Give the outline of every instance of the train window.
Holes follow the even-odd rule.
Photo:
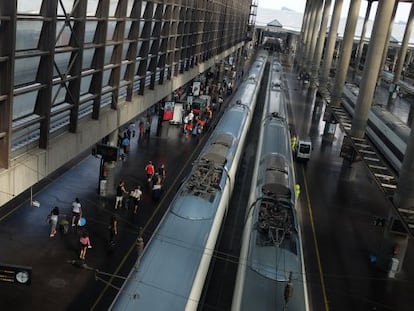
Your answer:
[[[220,144],[224,146],[229,147],[233,144],[233,140],[234,140],[233,136],[228,134],[221,134],[217,136],[216,137],[212,143],[213,144]]]
[[[279,90],[281,87],[281,81],[279,80],[274,80],[276,81],[272,81],[272,89],[275,90]]]
[[[256,81],[256,75],[252,74],[253,75],[250,75],[248,79],[250,83],[255,83]]]
[[[303,153],[310,153],[311,147],[310,145],[302,144],[301,144],[299,148],[299,151]]]

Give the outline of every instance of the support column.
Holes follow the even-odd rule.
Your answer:
[[[412,4],[407,24],[406,25],[405,31],[402,43],[398,55],[397,59],[396,66],[393,77],[393,90],[390,94],[389,99],[389,105],[397,96],[398,90],[397,85],[401,79],[401,75],[406,57],[407,53],[409,40],[411,36],[412,29],[414,17],[414,5]],[[409,125],[412,123],[408,123]]]
[[[304,14],[302,26],[300,39],[299,44],[296,55],[296,63],[298,64],[299,68],[302,68],[304,64],[303,60],[304,56],[306,38],[308,34],[309,28],[309,22],[311,9],[312,5],[311,6],[312,2],[313,1],[309,0],[306,3],[305,13]]]
[[[314,57],[317,40],[320,35],[321,19],[323,10],[322,9],[323,5],[323,1],[321,0],[317,0],[319,1],[315,1],[315,16],[314,23],[312,27],[312,33],[309,46],[308,54],[306,57],[306,71],[307,73],[311,73],[312,64]]]
[[[411,126],[412,122],[414,118],[414,106],[412,105],[410,105],[410,107],[406,123],[410,128]]]
[[[357,21],[362,0],[355,0],[351,1],[342,45],[340,58],[339,60],[339,64],[336,71],[334,87],[332,91],[332,96],[331,105],[335,107],[339,106],[342,96],[344,85],[346,78],[353,46],[353,42],[355,31]]]
[[[320,28],[319,35],[317,41],[314,55],[312,63],[311,84],[312,85],[316,85],[316,84],[318,77],[318,71],[319,71],[322,54],[325,40],[326,36],[327,27],[329,16],[331,9],[331,0],[325,0],[325,3],[322,16],[322,20]]]
[[[372,6],[373,0],[368,0],[368,4],[364,20],[363,27],[361,33],[360,40],[358,45],[356,54],[357,54],[354,66],[354,75],[353,79],[355,80],[356,73],[360,72],[359,68],[365,43],[364,44],[365,38],[366,30]]]
[[[363,74],[361,84],[351,128],[351,135],[358,138],[362,138],[364,136],[368,115],[374,95],[376,83],[376,79],[378,76],[378,71],[381,64],[381,53],[378,53],[378,50],[382,50],[386,43],[388,30],[388,29],[382,25],[389,25],[391,20],[392,13],[395,0],[379,1],[373,28]]]
[[[116,182],[115,184],[116,163],[118,162],[112,161],[110,162],[106,162],[102,164],[103,166],[106,183],[105,182],[106,191],[102,192],[100,190],[101,196],[111,196],[115,194],[115,188]],[[116,129],[116,130],[109,134],[108,137],[108,145],[113,146],[117,146],[118,140],[119,129]]]
[[[413,59],[413,54],[414,54],[412,50],[408,50],[407,52],[408,56],[406,57],[405,66],[404,64],[405,68],[406,68],[410,65]]]
[[[310,51],[311,42],[313,31],[314,33],[314,28],[317,10],[317,4],[314,0],[310,5],[311,7],[310,12],[310,16],[308,26],[308,30],[307,35],[305,39],[304,53],[303,56],[303,70],[307,70],[306,65],[307,67],[308,62],[308,58]]]
[[[332,60],[332,64],[331,67],[335,68],[335,71],[338,64],[339,60],[338,60],[341,53],[340,52],[343,45],[343,39],[342,41],[339,37],[339,35],[335,43],[334,56]]]
[[[387,35],[387,37],[382,55],[381,65],[378,72],[377,85],[380,85],[381,81],[382,72],[384,69],[384,67],[388,54],[389,43],[393,26],[394,21],[399,1],[396,1],[393,8],[391,20],[390,19]]]
[[[108,145],[113,146],[117,146],[118,141],[119,129],[116,129],[116,130],[109,134],[108,137],[109,138],[108,141]]]
[[[327,89],[328,82],[331,65],[336,41],[339,22],[343,3],[343,0],[336,0],[334,6],[332,18],[330,26],[330,30],[328,35],[328,39],[325,50],[320,80],[320,89]]]

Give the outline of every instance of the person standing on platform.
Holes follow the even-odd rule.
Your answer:
[[[123,148],[124,154],[127,154],[129,152],[130,144],[130,140],[127,133],[125,131],[121,144]]]
[[[138,139],[141,140],[143,138],[145,130],[145,124],[143,120],[142,119],[139,123],[139,135]]]
[[[139,186],[137,186],[134,190],[133,192],[132,190],[130,195],[133,199],[134,203],[134,214],[138,213],[137,212],[139,203],[141,199],[142,195],[141,187]]]
[[[152,165],[152,161],[149,161],[147,165],[145,167],[146,174],[147,176],[147,180],[148,184],[151,184],[152,179],[155,172],[155,169],[153,163]]]
[[[162,179],[157,176],[157,181],[155,181],[153,186],[152,189],[152,197],[154,201],[158,201],[160,199],[162,190],[161,180]],[[157,175],[159,174],[155,174]]]
[[[145,136],[148,140],[150,136],[151,124],[149,120],[148,119],[145,123]]]
[[[50,237],[54,237],[56,233],[56,228],[58,223],[59,213],[60,215],[59,209],[56,205],[51,212],[48,217],[51,226]]]
[[[222,107],[223,101],[222,95],[221,97],[220,95],[218,99],[219,111],[220,111]]]
[[[188,115],[188,123],[192,123],[194,118],[194,115],[193,110],[190,110],[189,114]]]
[[[80,249],[81,247],[80,255],[80,259],[85,260],[86,253],[88,248],[92,248],[90,241],[88,232],[86,231],[84,231],[81,236],[79,242],[80,240]]]
[[[82,216],[82,208],[81,204],[79,200],[79,198],[76,198],[74,202],[72,204],[72,227],[75,227],[79,220]]]
[[[291,149],[293,154],[297,153],[296,152],[297,144],[297,136],[294,134],[292,134],[291,139]]]
[[[110,221],[108,228],[109,232],[109,244],[110,246],[114,246],[115,244],[115,239],[118,233],[118,228],[117,219],[115,215],[112,215]]]
[[[119,209],[117,208],[120,207],[120,208],[122,207],[123,199],[123,195],[128,193],[127,192],[125,187],[125,183],[124,181],[120,181],[119,185],[117,187],[116,191],[116,195],[115,210]]]
[[[185,128],[184,133],[185,133],[185,137],[189,137],[191,134],[193,127],[192,121],[190,122],[189,120],[188,123],[185,124]]]
[[[161,183],[163,184],[165,180],[166,176],[166,174],[165,165],[163,164],[162,163],[158,170],[159,175],[161,179]]]
[[[296,200],[300,199],[299,198],[300,192],[300,186],[301,185],[297,184],[295,186],[295,192]]]

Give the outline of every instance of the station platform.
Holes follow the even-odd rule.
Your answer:
[[[115,210],[115,196],[101,197],[98,190],[99,181],[100,159],[90,155],[83,155],[69,164],[65,172],[59,172],[54,176],[49,176],[33,190],[33,200],[39,202],[38,206],[31,206],[28,193],[4,206],[0,210],[0,265],[22,266],[31,270],[30,285],[23,285],[16,282],[0,282],[0,302],[10,310],[107,310],[117,291],[116,285],[120,286],[137,259],[136,242],[140,228],[144,229],[143,233],[144,243],[151,236],[181,181],[191,168],[191,163],[200,150],[209,132],[198,137],[183,135],[183,125],[173,125],[166,121],[161,121],[161,127],[157,127],[158,121],[156,113],[152,118],[150,139],[138,138],[138,122],[143,116],[138,116],[135,122],[136,134],[131,140],[130,151],[124,161],[118,160],[115,169],[115,188],[121,180],[125,180],[127,192],[132,190],[139,184],[144,192],[137,214],[133,214],[133,207]],[[45,219],[56,205],[71,223],[72,215],[71,210],[74,199],[79,198],[87,224],[83,227],[69,227],[69,232],[65,234],[59,230],[54,237],[50,237],[50,226]],[[144,168],[148,161],[152,161],[157,169],[163,163],[166,168],[166,179],[163,186],[162,196],[158,201],[152,198]],[[117,217],[119,233],[114,247],[109,247],[109,233],[108,226],[113,215]],[[80,236],[85,231],[89,232],[92,248],[88,249],[85,260],[80,260]],[[229,97],[225,97],[222,109],[213,113],[212,126],[216,123],[227,105]],[[114,285],[106,286],[111,278]]]

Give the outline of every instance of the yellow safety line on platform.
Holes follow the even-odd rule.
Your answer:
[[[309,214],[310,221],[312,230],[314,243],[315,245],[315,249],[317,260],[321,285],[323,297],[325,308],[326,311],[329,311],[329,306],[326,292],[324,280],[323,275],[323,271],[320,256],[318,243],[317,239],[315,226],[313,217],[313,213],[309,196],[308,191],[308,187],[306,179],[305,170],[304,172],[304,167],[302,164],[302,172],[304,183],[307,203]]]

